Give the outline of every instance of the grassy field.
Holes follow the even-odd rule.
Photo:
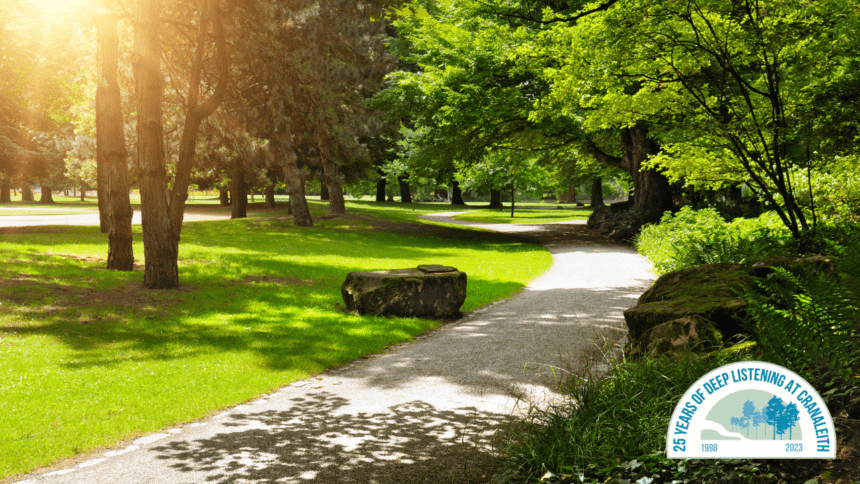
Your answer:
[[[0,335],[0,479],[171,425],[194,420],[321,371],[369,354],[438,326],[437,320],[361,317],[340,312],[340,286],[349,271],[411,267],[428,262],[456,266],[470,275],[465,312],[516,292],[551,265],[550,255],[540,247],[489,234],[459,229],[451,234],[424,235],[427,226],[409,222],[420,213],[450,209],[450,205],[416,204],[415,210],[395,204],[349,203],[349,218],[319,221],[326,204],[311,201],[317,227],[294,228],[282,209],[254,213],[248,220],[185,223],[180,251],[180,290],[154,291],[143,289],[141,268],[129,274],[104,270],[107,238],[94,227],[43,227],[0,230]],[[135,227],[135,254],[142,263],[141,228]]]
[[[514,217],[511,217],[510,209],[504,210],[497,210],[486,209],[477,211],[471,211],[467,213],[455,216],[454,218],[460,220],[490,223],[548,223],[575,220],[587,220],[592,212],[590,209],[561,209],[539,210],[528,209],[520,210],[515,209]]]

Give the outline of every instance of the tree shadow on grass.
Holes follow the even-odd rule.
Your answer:
[[[473,408],[439,409],[419,399],[372,412],[350,409],[351,402],[342,396],[321,391],[290,398],[289,403],[278,404],[285,409],[243,413],[229,412],[223,425],[225,432],[193,440],[178,440],[166,445],[155,447],[150,451],[173,470],[183,474],[176,478],[179,482],[204,480],[215,483],[373,483],[380,484],[481,482],[492,462],[490,446],[493,430],[509,420],[507,415],[477,411]]]

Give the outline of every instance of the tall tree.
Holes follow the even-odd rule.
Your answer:
[[[162,47],[160,38],[161,20],[161,2],[157,0],[141,0],[136,3],[135,30],[135,75],[138,104],[138,168],[140,179],[141,207],[145,258],[145,286],[155,289],[169,289],[179,286],[177,257],[179,242],[193,159],[197,146],[200,123],[215,111],[225,97],[228,83],[229,67],[221,8],[218,0],[201,0],[198,12],[198,28],[195,47],[188,74],[188,93],[185,105],[185,115],[176,170],[169,196],[164,154],[162,99],[164,82],[161,66]],[[214,93],[204,101],[200,101],[205,58],[211,27],[217,50],[216,64],[218,75],[216,76]]]
[[[100,175],[99,179],[100,205],[103,199],[107,202],[109,243],[107,268],[115,270],[132,271],[134,265],[132,223],[132,211],[130,203],[126,144],[122,108],[121,95],[117,72],[119,61],[119,40],[117,30],[118,16],[107,12],[98,14],[95,18],[98,35],[98,85],[96,93],[96,109],[97,153]]]

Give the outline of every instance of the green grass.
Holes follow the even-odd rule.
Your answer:
[[[142,272],[122,273],[103,270],[107,238],[94,227],[39,227],[30,232],[0,234],[0,372],[0,479],[68,457],[183,422],[192,421],[290,383],[405,340],[439,325],[436,320],[360,317],[339,312],[340,286],[349,271],[413,267],[424,262],[451,265],[469,273],[469,289],[463,311],[469,311],[516,292],[551,265],[550,255],[542,248],[472,231],[469,237],[432,237],[420,235],[420,225],[400,225],[403,234],[372,229],[379,217],[407,222],[416,216],[396,206],[356,203],[349,206],[358,217],[317,222],[315,228],[297,228],[277,218],[283,210],[265,211],[245,220],[185,223],[180,251],[180,291],[152,291],[142,288]],[[139,226],[135,228],[135,253],[140,263],[143,251]],[[313,213],[320,216],[326,204],[311,202]]]
[[[458,215],[453,218],[460,220],[490,223],[548,223],[575,220],[587,220],[593,211],[588,209],[576,209],[534,210],[530,209],[522,210],[515,210],[513,219],[509,210],[496,210],[486,209],[478,211],[471,211],[465,214]]]

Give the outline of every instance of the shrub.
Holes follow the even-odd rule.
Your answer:
[[[794,243],[788,231],[774,213],[766,213],[755,219],[737,219],[727,223],[713,207],[695,211],[689,207],[684,207],[675,214],[666,213],[658,224],[645,226],[636,241],[637,249],[651,261],[659,274],[696,266],[721,262],[752,263],[772,255],[787,255],[795,252]]]
[[[839,241],[832,243],[832,250],[839,259],[832,274],[816,271],[802,265],[779,268],[759,283],[760,291],[747,293],[749,321],[747,328],[757,341],[766,360],[792,369],[806,378],[819,389],[829,405],[838,407],[858,391],[860,368],[860,229],[844,229]]]
[[[539,413],[511,436],[504,461],[508,468],[511,482],[538,482],[545,475],[550,482],[608,482],[609,477],[635,480],[648,477],[655,482],[691,482],[710,476],[726,477],[748,475],[758,470],[755,464],[745,461],[672,461],[663,457],[667,428],[674,408],[688,387],[707,372],[724,364],[749,359],[748,353],[741,351],[716,354],[704,357],[683,356],[674,360],[658,356],[647,356],[635,363],[621,362],[614,363],[612,376],[601,379],[574,377],[570,387],[570,399],[566,404]]]

